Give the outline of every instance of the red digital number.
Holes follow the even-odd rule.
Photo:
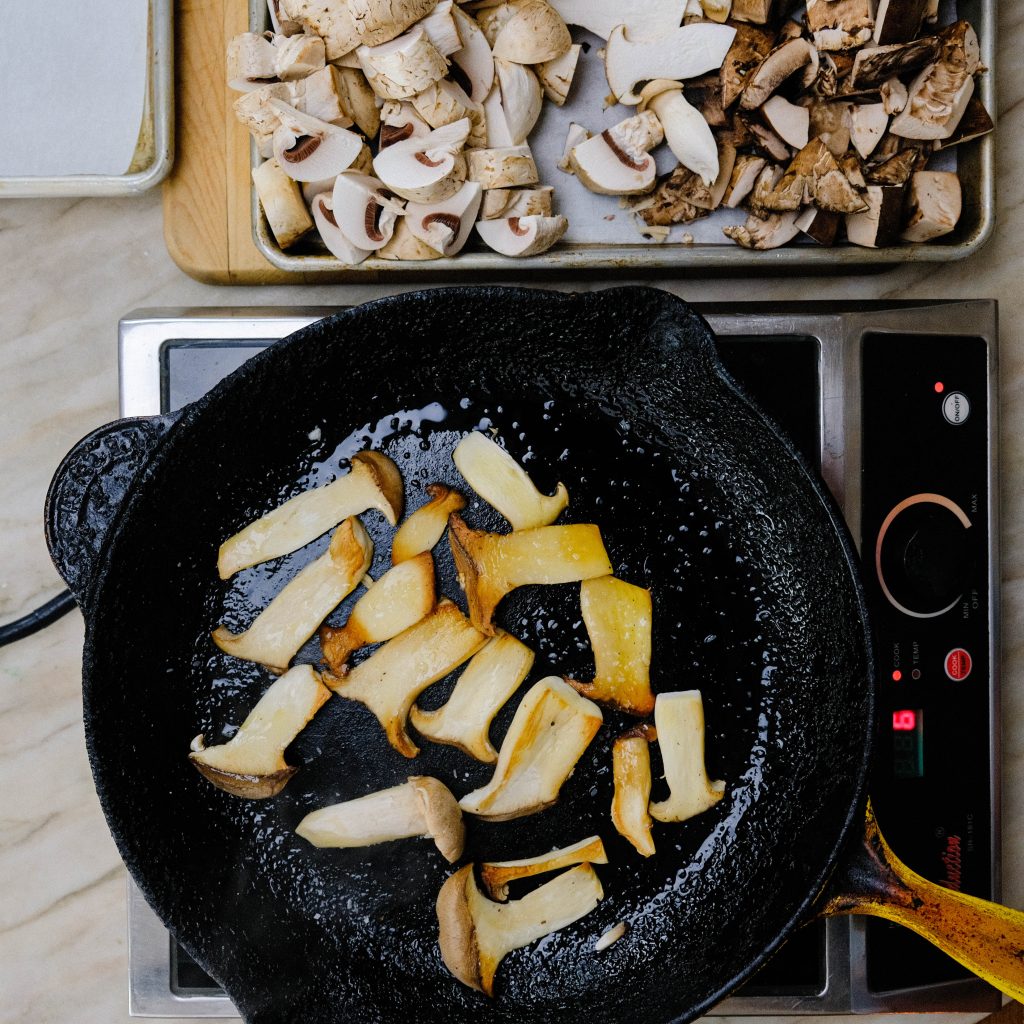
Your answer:
[[[917,724],[917,713],[913,710],[900,710],[893,712],[893,729],[896,731],[915,731]]]

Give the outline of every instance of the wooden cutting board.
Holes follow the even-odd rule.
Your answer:
[[[235,119],[231,105],[232,95],[226,87],[226,49],[229,38],[248,30],[247,0],[177,0],[175,11],[176,155],[173,170],[163,186],[164,236],[170,254],[179,267],[197,280],[218,284],[328,283],[332,276],[287,273],[273,267],[257,250],[251,235],[249,141],[248,132]]]

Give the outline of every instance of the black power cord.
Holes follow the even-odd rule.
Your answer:
[[[24,616],[11,622],[0,625],[0,647],[10,644],[34,634],[57,620],[77,606],[76,601],[69,590],[65,590],[43,605]]]

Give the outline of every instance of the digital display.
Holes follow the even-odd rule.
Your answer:
[[[920,778],[924,776],[923,713],[922,709],[901,709],[893,712],[892,722],[893,736],[893,756],[894,776],[899,779]]]

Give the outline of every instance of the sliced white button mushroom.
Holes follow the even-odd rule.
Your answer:
[[[277,77],[283,81],[302,79],[325,67],[325,48],[323,40],[317,36],[301,34],[288,37],[279,37],[275,41],[275,66]]]
[[[296,833],[318,848],[358,848],[406,838],[431,838],[448,862],[456,862],[461,856],[464,844],[464,827],[461,811],[453,795],[443,783],[429,776],[411,776],[406,783],[314,811],[306,815],[296,828]]]
[[[412,138],[394,144],[379,152],[373,163],[375,173],[390,190],[411,201],[425,203],[438,202],[456,193],[466,179],[466,161],[461,152],[469,133],[470,123],[468,117],[433,130],[422,138]]]
[[[337,81],[344,108],[349,114],[361,132],[371,139],[376,136],[380,128],[380,117],[376,97],[369,85],[361,69],[357,68],[338,68]]]
[[[664,137],[660,121],[652,111],[644,112],[626,120],[575,146],[570,155],[570,164],[575,174],[589,190],[600,194],[621,195],[644,194],[654,187],[657,171],[654,159],[648,155],[648,151],[661,143]]]
[[[507,202],[503,213],[507,218],[515,216],[522,218],[531,216],[552,217],[552,201],[554,190],[550,185],[531,189],[516,189],[506,190]]]
[[[516,146],[502,147],[468,151],[466,155],[468,170],[467,175],[470,180],[478,181],[484,190],[532,185],[537,183],[539,179],[537,168],[529,145],[524,144]]]
[[[467,148],[482,148],[487,145],[487,132],[484,105],[474,103],[459,84],[444,78],[412,98],[413,107],[431,128],[437,128],[465,118],[469,119],[471,128],[466,142]]]
[[[374,46],[390,41],[430,13],[437,5],[438,0],[347,0],[348,7],[353,17],[363,45]]]
[[[404,216],[398,222],[394,233],[390,241],[378,251],[377,256],[383,260],[412,261],[417,262],[435,260],[441,258],[442,254],[428,245],[411,233]]]
[[[494,774],[488,784],[466,795],[460,802],[463,811],[491,821],[503,821],[537,812],[555,803],[562,786],[571,774],[577,762],[601,727],[603,717],[599,707],[579,694],[559,678],[553,676],[541,680],[529,689],[518,707],[500,748]]]
[[[479,761],[492,764],[497,760],[497,752],[489,739],[489,728],[494,717],[513,695],[527,676],[534,661],[534,653],[511,634],[499,631],[470,661],[462,673],[447,702],[435,711],[424,711],[414,704],[409,715],[414,728],[424,737],[436,743],[454,745]]]
[[[407,732],[407,719],[414,701],[426,688],[444,677],[476,653],[486,641],[486,636],[474,628],[454,603],[442,598],[433,612],[386,643],[341,677],[327,676],[324,681],[340,696],[362,703],[378,718],[392,747],[408,758],[415,757],[420,751]]]
[[[285,83],[271,83],[244,93],[234,100],[233,109],[237,119],[255,135],[272,134],[280,125],[280,117],[269,105],[269,101],[274,98],[288,103],[291,98],[290,86]]]
[[[281,167],[289,176],[301,181],[326,179],[340,173],[351,165],[360,152],[363,142],[357,134],[311,117],[278,100],[270,99],[269,104],[281,120],[281,124],[274,134],[274,155]]]
[[[515,14],[518,6],[524,0],[489,0],[473,12],[475,19],[493,52],[493,47],[499,33]]]
[[[582,864],[559,875],[521,899],[502,904],[491,902],[478,890],[471,863],[450,876],[438,894],[436,907],[439,923],[439,943],[442,959],[450,972],[465,985],[493,996],[495,974],[502,959],[509,953],[570,925],[592,911],[603,897],[602,887],[591,864]]]
[[[310,639],[327,616],[359,583],[368,570],[374,546],[359,520],[351,516],[336,529],[327,551],[300,571],[241,634],[233,634],[222,624],[213,632],[212,637],[217,646],[226,653],[242,659],[258,662],[278,671],[284,671],[304,643]]]
[[[393,567],[377,580],[356,603],[343,627],[324,626],[319,630],[323,656],[333,675],[341,675],[351,654],[367,644],[378,643],[391,639],[429,614],[435,606],[435,584],[433,560],[429,552],[424,552]]]
[[[567,100],[583,48],[580,44],[573,44],[562,56],[537,65],[535,69],[546,97],[557,106],[563,106]]]
[[[583,695],[602,704],[607,704],[631,714],[646,716],[654,709],[655,699],[650,684],[651,638],[653,614],[650,591],[609,575],[584,581],[581,585],[580,601],[582,614],[595,659],[595,677],[590,683],[568,679],[569,683]]]
[[[706,772],[704,757],[705,741],[705,723],[700,690],[658,694],[655,710],[655,726],[670,795],[665,801],[651,803],[648,810],[654,819],[664,822],[682,822],[705,811],[721,800],[725,790],[725,781],[711,781]]]
[[[300,188],[304,199],[310,208],[310,213],[314,212],[314,199],[324,193],[330,201],[335,182],[334,177],[314,182],[304,182],[300,183]],[[332,207],[329,203],[327,209],[333,215]]]
[[[500,85],[496,81],[482,103],[485,117],[485,126],[486,148],[497,149],[510,147],[514,145],[511,128],[502,103]]]
[[[397,143],[416,138],[421,139],[429,135],[431,128],[415,109],[410,101],[389,100],[384,102],[380,110],[380,133],[377,150],[382,151]]]
[[[608,858],[601,838],[595,835],[563,848],[532,857],[500,862],[485,862],[480,865],[480,876],[489,897],[497,902],[504,902],[508,900],[510,882],[580,864],[608,864]]]
[[[446,256],[453,256],[462,250],[473,228],[481,203],[483,193],[479,182],[466,181],[454,195],[438,202],[425,204],[410,202],[406,208],[405,217],[410,231],[417,237]]]
[[[287,83],[289,94],[284,100],[299,111],[317,119],[339,127],[348,128],[355,123],[346,100],[340,69],[332,65],[328,65],[304,78]]]
[[[529,67],[508,61],[495,59],[495,66],[501,93],[501,100],[513,146],[524,143],[540,116],[543,102],[543,91],[537,77]]]
[[[315,195],[311,204],[313,216],[317,229],[324,244],[333,255],[346,265],[358,265],[371,255],[374,250],[359,247],[352,243],[340,228],[333,210],[332,191],[326,191]]]
[[[453,453],[453,461],[471,488],[506,518],[514,530],[530,529],[551,524],[568,505],[569,496],[565,486],[559,482],[554,495],[546,496],[538,490],[527,473],[506,450],[488,435],[479,431],[473,431],[461,439]]]
[[[557,12],[546,0],[525,0],[514,8],[512,15],[498,33],[492,48],[495,59],[512,61],[517,63],[533,65],[556,59],[566,54],[572,46],[572,39],[565,22]]]
[[[806,107],[791,103],[781,96],[773,95],[761,107],[762,113],[770,126],[785,143],[798,151],[808,144],[810,115]]]
[[[925,242],[949,233],[955,228],[962,211],[962,192],[960,180],[955,172],[918,171],[912,175],[907,204],[908,218],[901,235],[902,240],[910,242]]]
[[[313,228],[313,222],[303,200],[299,187],[295,180],[284,173],[276,159],[269,159],[252,170],[252,178],[259,200],[275,238],[283,250],[293,245]]]
[[[579,145],[591,137],[591,133],[583,126],[573,122],[569,126],[561,157],[557,165],[559,169],[569,174],[573,174],[571,155],[573,150]]]
[[[647,84],[641,92],[641,110],[649,108],[656,114],[663,128],[665,139],[673,153],[682,165],[697,174],[707,186],[715,181],[719,173],[719,159],[717,143],[709,125],[702,114],[686,100],[680,83],[662,79],[657,79]]]
[[[443,484],[433,483],[427,485],[426,490],[431,500],[410,515],[398,528],[392,540],[392,562],[396,565],[421,553],[431,551],[441,538],[447,528],[449,515],[464,508],[467,502],[462,495]]]
[[[333,215],[338,226],[348,239],[359,248],[375,251],[387,243],[393,235],[396,223],[403,210],[404,203],[389,192],[378,178],[347,170],[336,177],[332,197]]]
[[[476,225],[477,232],[488,247],[503,255],[511,257],[529,257],[547,251],[564,235],[568,227],[568,221],[563,215],[551,217],[528,216],[479,221]]]
[[[579,26],[607,41],[616,26],[627,25],[631,36],[636,39],[657,39],[679,27],[682,22],[687,0],[550,0],[554,8],[567,24]]]
[[[612,93],[619,102],[632,106],[640,102],[640,96],[633,91],[637,83],[657,78],[678,80],[697,77],[711,71],[720,69],[736,35],[735,28],[711,23],[699,23],[676,28],[655,38],[633,37],[622,23],[611,32],[605,52],[605,71]]]
[[[232,738],[227,743],[206,747],[202,733],[193,740],[190,760],[200,773],[217,787],[235,796],[251,799],[265,799],[278,794],[298,769],[285,764],[284,751],[329,698],[330,692],[310,665],[298,665],[276,679],[263,695]]]
[[[277,79],[276,58],[277,52],[273,44],[263,36],[255,33],[244,33],[232,38],[229,43],[227,53],[227,75],[229,87],[233,90],[247,92],[253,91]]]
[[[356,48],[362,40],[355,19],[346,0],[281,0],[280,10],[287,20],[293,20],[325,40],[327,61],[332,61],[343,56]]]
[[[658,735],[651,726],[642,726],[616,739],[612,749],[614,792],[611,810],[612,821],[617,831],[644,857],[650,857],[657,851],[651,834],[652,820],[648,809],[652,782],[649,745]]]
[[[494,63],[491,49],[484,35],[474,19],[455,6],[452,12],[463,44],[462,48],[451,55],[452,62],[458,67],[465,78],[468,86],[466,90],[472,100],[477,103],[482,103],[492,88],[494,77]]]
[[[851,140],[861,158],[867,160],[883,137],[889,124],[889,117],[883,103],[854,106],[852,111]]]
[[[442,0],[428,15],[419,22],[419,27],[423,29],[434,46],[442,56],[449,57],[463,46],[453,13],[454,0]]]
[[[357,56],[368,82],[375,93],[385,99],[403,99],[412,97],[447,74],[447,61],[433,45],[422,27],[416,28],[386,43],[373,47],[363,46],[358,49]]]
[[[274,33],[289,36],[302,32],[302,27],[299,22],[283,17],[280,0],[267,0],[268,11]]]
[[[248,525],[221,545],[218,557],[218,570],[221,579],[227,579],[240,570],[297,550],[323,534],[343,520],[371,509],[379,510],[391,525],[395,525],[401,513],[403,497],[403,484],[398,468],[390,458],[375,451],[363,451],[352,457],[350,471],[330,484],[304,491]]]

